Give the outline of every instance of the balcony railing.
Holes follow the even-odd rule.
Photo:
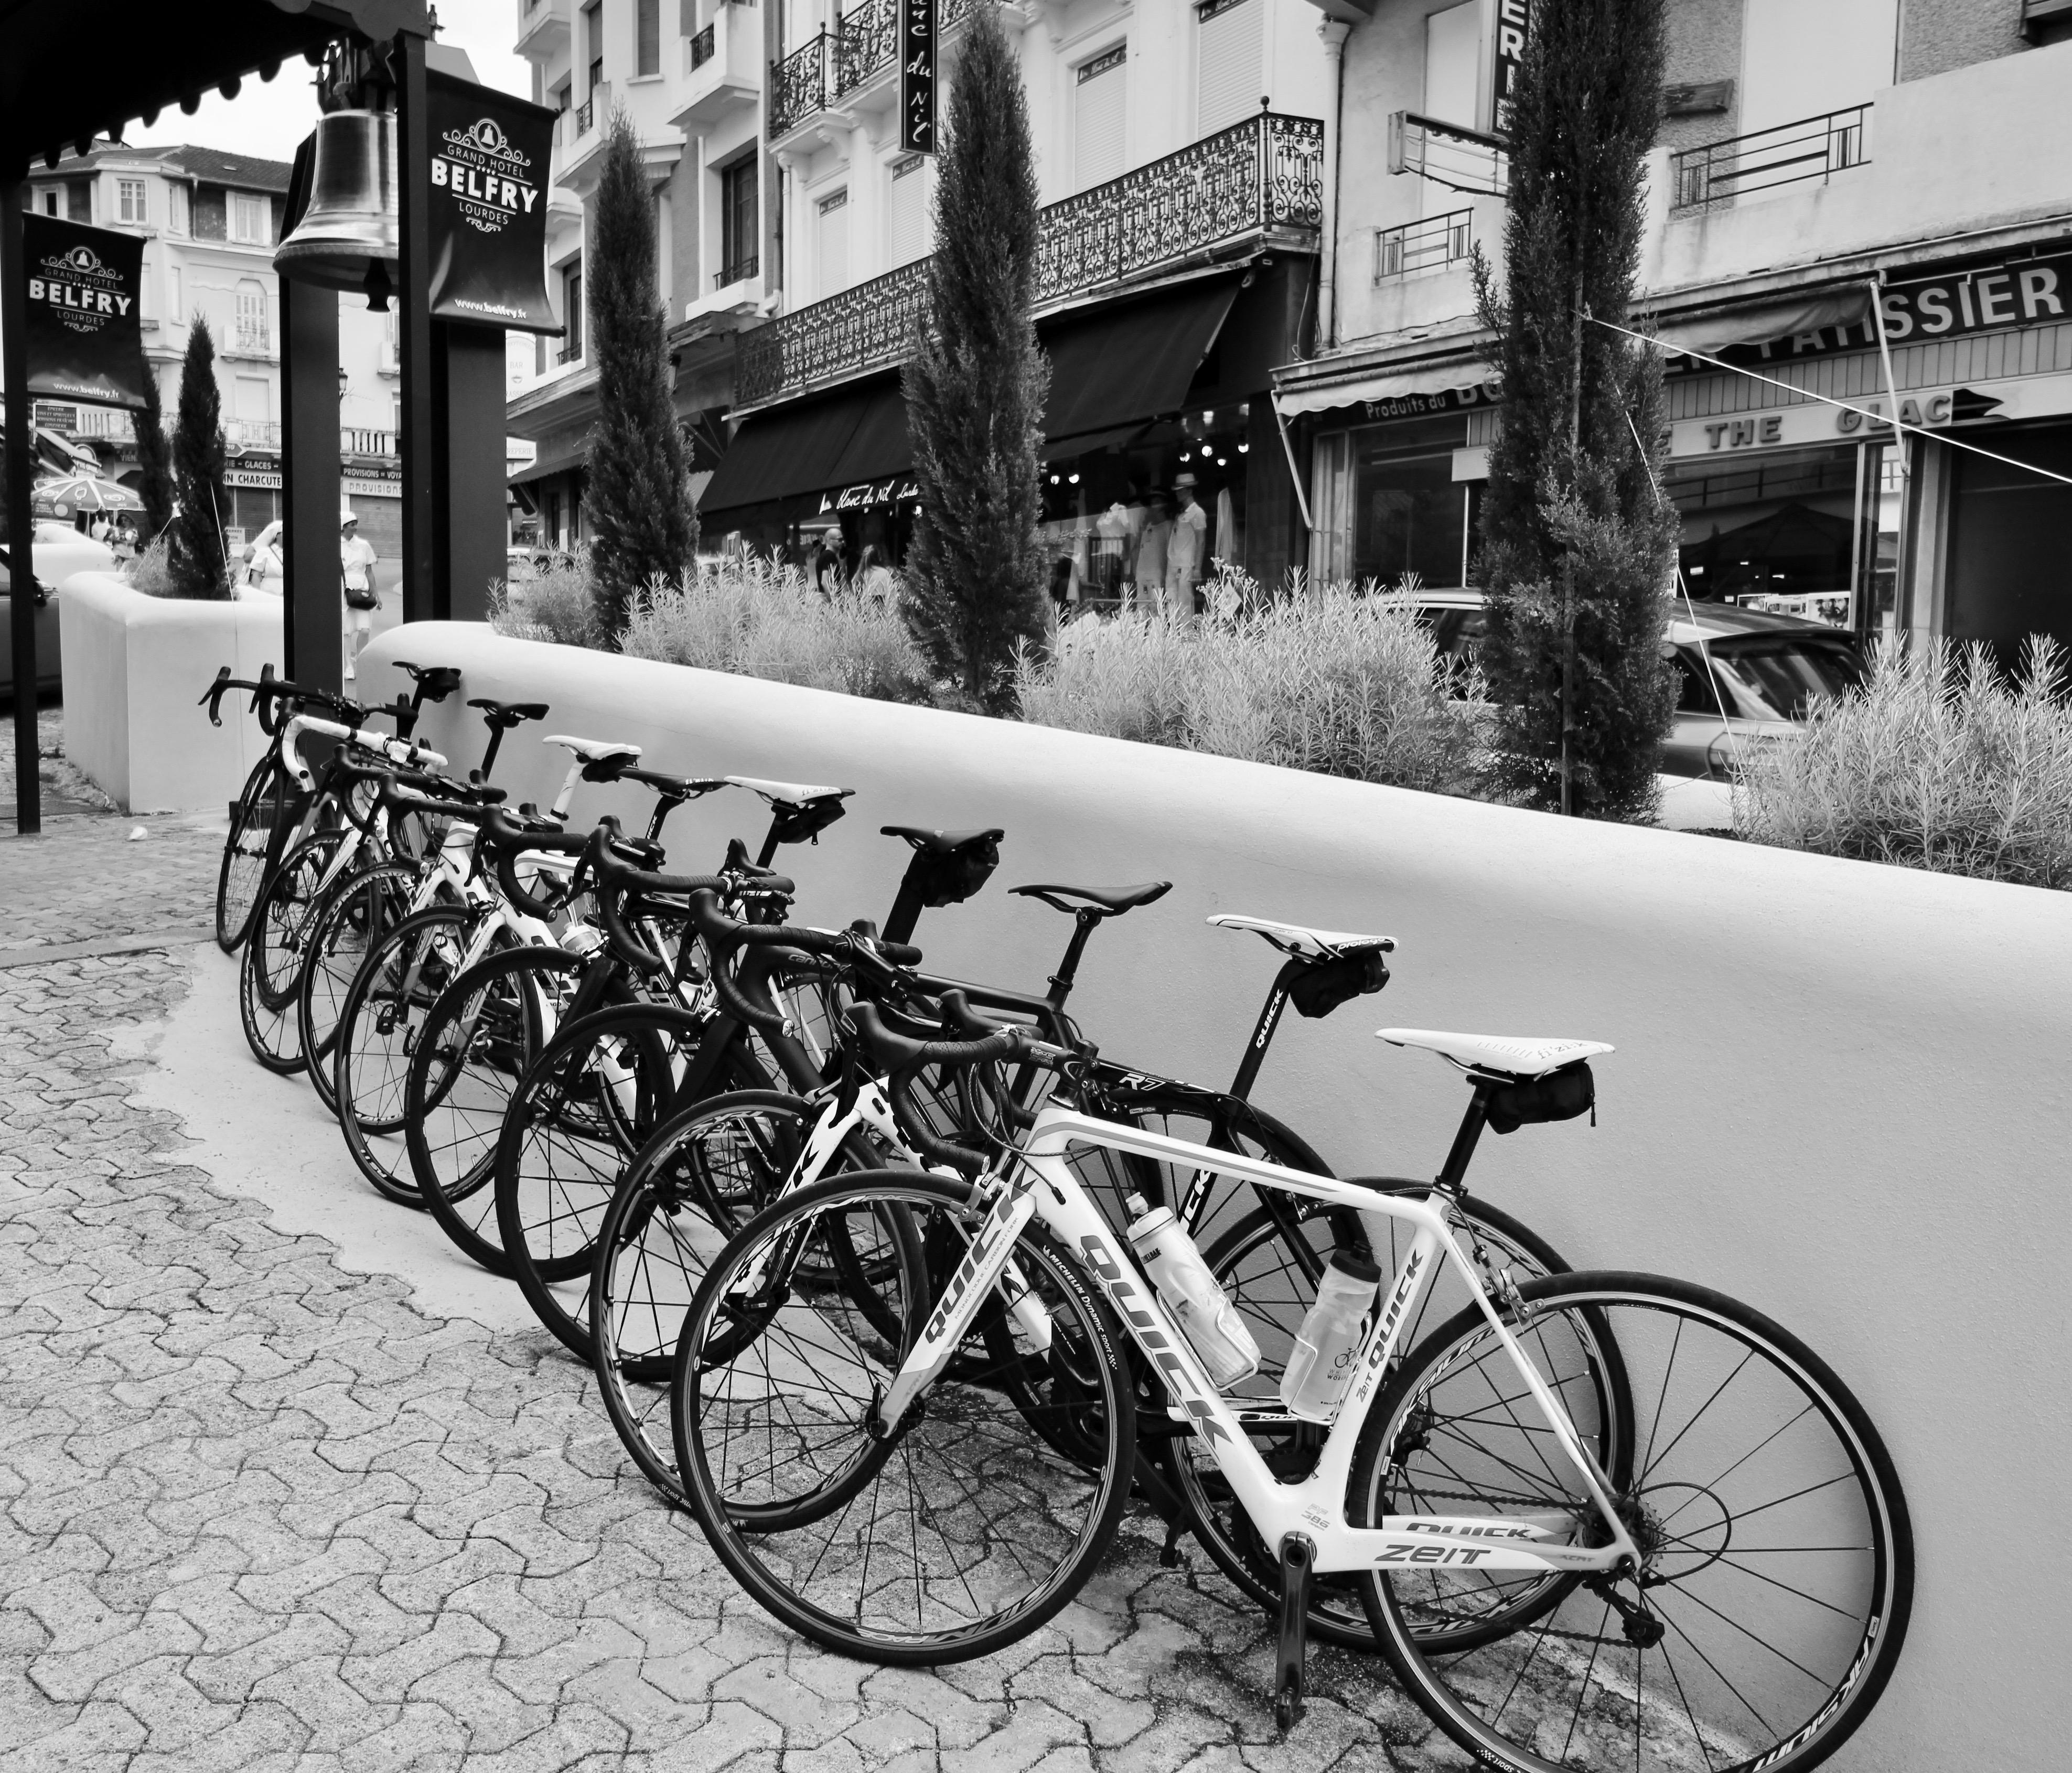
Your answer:
[[[1446,267],[1467,261],[1472,249],[1473,211],[1465,209],[1376,232],[1375,282],[1426,269]]]
[[[223,427],[227,440],[247,448],[279,449],[281,442],[281,423],[274,421],[258,421],[234,418],[224,422]]]
[[[397,434],[393,430],[342,426],[340,432],[341,453],[359,456],[395,457],[398,453]]]
[[[835,56],[834,94],[837,98],[857,88],[872,74],[894,60],[898,49],[898,0],[865,0],[865,3],[840,15]]]
[[[1811,180],[1827,181],[1834,174],[1868,162],[1872,106],[1867,104],[1676,153],[1672,158],[1672,211],[1706,208],[1757,192]]]
[[[234,327],[232,349],[241,354],[265,356],[272,354],[270,329],[263,324],[253,324],[240,321]]]
[[[1509,186],[1509,164],[1504,142],[1500,138],[1408,112],[1391,114],[1388,136],[1388,171],[1392,174],[1412,173],[1453,190],[1470,195],[1507,195]]]
[[[574,130],[577,138],[590,133],[594,124],[596,117],[596,95],[594,88],[593,94],[575,109]]]
[[[695,71],[713,58],[715,50],[715,25],[709,22],[702,29],[688,40],[688,65],[689,70]]]
[[[824,30],[792,54],[771,65],[769,136],[781,137],[809,116],[825,108],[828,98],[828,37]]]
[[[1278,229],[1314,237],[1322,222],[1323,125],[1318,119],[1263,113],[1108,183],[1050,206],[1041,212],[1035,293],[1039,306],[1057,305],[1225,247],[1243,237]],[[902,361],[927,316],[927,261],[923,259],[742,335],[737,372],[738,402],[743,405],[767,401],[828,379]]]
[[[759,271],[759,257],[752,255],[724,265],[714,275],[714,288],[718,290],[756,278]]]

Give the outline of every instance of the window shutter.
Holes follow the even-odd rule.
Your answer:
[[[924,257],[928,250],[927,232],[928,219],[924,156],[916,154],[895,162],[890,169],[890,258],[893,269]]]
[[[1198,10],[1198,136],[1207,136],[1243,121],[1257,111],[1262,88],[1264,0],[1207,0]]]
[[[817,208],[819,293],[824,298],[849,287],[848,254],[848,194],[845,189],[820,200]]]
[[[660,0],[636,0],[636,72],[639,76],[654,76],[660,72]]]
[[[1079,68],[1075,87],[1074,175],[1078,189],[1084,190],[1116,178],[1125,170],[1127,43],[1119,45]]]

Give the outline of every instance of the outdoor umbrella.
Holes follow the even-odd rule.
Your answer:
[[[36,516],[68,518],[76,512],[117,512],[142,509],[141,500],[128,488],[116,482],[85,475],[39,481],[32,489],[32,510]]]

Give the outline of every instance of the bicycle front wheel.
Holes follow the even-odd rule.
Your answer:
[[[220,868],[216,905],[216,937],[225,952],[234,952],[246,939],[269,867],[278,858],[291,824],[292,797],[287,778],[270,753],[256,765],[248,778],[233,811]]]
[[[1360,1579],[1375,1631],[1391,1667],[1451,1738],[1485,1760],[1534,1773],[1806,1769],[1829,1756],[1862,1722],[1891,1675],[1906,1628],[1914,1577],[1909,1513],[1888,1453],[1860,1405],[1820,1360],[1769,1318],[1711,1290],[1644,1274],[1577,1273],[1524,1285],[1508,1327],[1587,1446],[1604,1403],[1586,1351],[1601,1338],[1614,1340],[1630,1384],[1632,1438],[1605,1470],[1617,1513],[1642,1554],[1639,1569],[1560,1578],[1420,1563]],[[1517,1518],[1565,1543],[1606,1544],[1606,1528],[1512,1360],[1479,1310],[1469,1310],[1439,1328],[1407,1357],[1372,1408],[1355,1454],[1346,1508],[1352,1525],[1420,1516]],[[1536,1582],[1548,1591],[1517,1627],[1491,1639],[1476,1625]]]
[[[982,1217],[968,1187],[917,1172],[883,1170],[803,1188],[759,1214],[720,1253],[698,1290],[678,1346],[672,1387],[677,1457],[693,1509],[717,1554],[749,1593],[777,1619],[823,1646],[882,1663],[927,1666],[987,1655],[1035,1631],[1074,1597],[1111,1543],[1131,1490],[1136,1407],[1112,1314],[1052,1239],[1033,1224],[1018,1239],[997,1302],[1014,1320],[1022,1365],[1054,1367],[1063,1376],[1042,1407],[1071,1414],[1072,1432],[1040,1430],[1030,1407],[957,1362],[897,1425],[881,1425],[876,1408],[935,1306],[926,1247],[938,1228],[967,1247]],[[859,1269],[900,1326],[889,1339],[855,1295]]]
[[[408,915],[418,871],[408,865],[388,863],[368,867],[336,882],[316,918],[297,993],[299,1038],[313,1088],[327,1109],[335,1112],[334,1054],[339,1018],[358,971],[382,936]]]
[[[306,840],[290,851],[272,874],[253,913],[240,966],[240,1019],[249,1045],[263,1065],[281,1075],[291,1075],[305,1067],[297,1008],[301,973],[314,923],[323,903],[321,887],[343,834],[326,831]]]

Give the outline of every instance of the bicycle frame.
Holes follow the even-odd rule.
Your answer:
[[[1298,1537],[1313,1549],[1312,1566],[1321,1573],[1441,1565],[1492,1571],[1581,1573],[1639,1566],[1642,1557],[1613,1505],[1609,1487],[1565,1412],[1490,1301],[1474,1266],[1436,1207],[1343,1181],[1294,1171],[1046,1105],[1007,1175],[989,1177],[988,1209],[935,1312],[889,1386],[879,1410],[882,1421],[895,1425],[948,1365],[985,1299],[1005,1276],[1015,1240],[1036,1219],[1081,1263],[1165,1384],[1173,1417],[1187,1422],[1220,1467],[1237,1499],[1269,1547]],[[1102,1147],[1182,1165],[1194,1164],[1342,1207],[1408,1222],[1416,1233],[1363,1343],[1357,1376],[1309,1477],[1291,1483],[1276,1479],[1249,1438],[1241,1417],[1219,1393],[1155,1290],[1066,1163],[1074,1146]],[[1562,1529],[1521,1516],[1392,1516],[1379,1528],[1348,1526],[1343,1507],[1355,1448],[1381,1380],[1440,1260],[1457,1267],[1601,1519],[1610,1543],[1593,1549],[1560,1542]]]

